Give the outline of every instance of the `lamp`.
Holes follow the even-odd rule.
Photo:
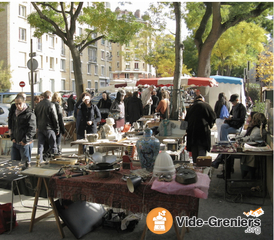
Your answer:
[[[171,157],[167,152],[163,152],[159,153],[155,161],[155,162],[153,170],[153,176],[159,176],[162,174],[166,175],[169,174],[174,175],[175,173],[175,169],[172,158]]]

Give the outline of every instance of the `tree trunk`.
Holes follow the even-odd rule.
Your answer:
[[[183,47],[181,39],[182,39],[181,34],[181,2],[174,2],[173,5],[174,5],[174,9],[176,21],[176,27],[175,48],[175,67],[173,84],[172,101],[172,109],[171,113],[170,118],[174,120],[178,120],[179,107],[180,95],[181,78],[182,66],[182,53]]]
[[[73,45],[68,47],[70,47],[71,54],[73,61],[73,68],[75,80],[76,94],[78,99],[84,91],[83,84],[82,71],[81,67],[81,63],[80,54],[76,47]]]

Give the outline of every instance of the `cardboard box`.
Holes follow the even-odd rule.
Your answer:
[[[196,166],[206,166],[210,167],[212,163],[212,157],[210,156],[198,156],[196,160]]]

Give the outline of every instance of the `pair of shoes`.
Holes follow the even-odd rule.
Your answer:
[[[217,169],[219,166],[219,164],[223,163],[222,155],[220,153],[212,163],[211,166]]]

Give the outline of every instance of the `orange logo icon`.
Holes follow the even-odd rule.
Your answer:
[[[173,222],[173,218],[170,212],[167,210],[163,208],[155,208],[148,213],[146,220],[147,227],[148,227],[150,231],[156,234],[163,234],[169,231],[172,226]]]

